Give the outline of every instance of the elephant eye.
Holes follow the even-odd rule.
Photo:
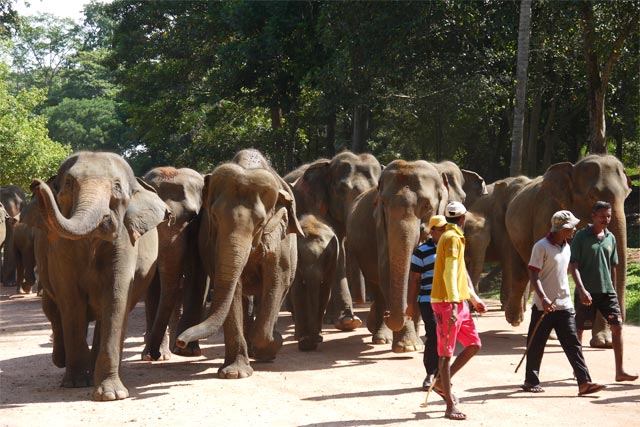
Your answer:
[[[115,182],[113,185],[113,192],[119,194],[123,193],[122,192],[122,187],[120,183],[121,182]]]

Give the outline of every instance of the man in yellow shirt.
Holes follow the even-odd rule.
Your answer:
[[[445,216],[447,220],[446,230],[440,238],[437,248],[431,297],[432,307],[436,318],[439,361],[439,377],[434,388],[446,401],[445,418],[456,420],[465,420],[467,416],[457,408],[457,401],[451,391],[451,377],[457,373],[479,350],[481,346],[481,341],[474,323],[471,317],[469,308],[465,301],[473,297],[469,291],[468,278],[464,259],[465,241],[463,230],[467,210],[461,202],[450,202],[445,209]],[[465,348],[456,358],[452,365],[450,363],[457,339]]]

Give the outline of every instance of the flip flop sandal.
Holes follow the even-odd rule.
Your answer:
[[[595,393],[607,387],[606,386],[606,385],[594,383],[590,383],[586,390],[578,393],[578,396],[582,396]]]
[[[465,414],[461,412],[455,412],[447,414],[445,411],[445,416],[443,416],[447,419],[454,420],[466,420],[466,414]]]
[[[524,383],[521,387],[525,392],[536,393],[540,393],[546,391],[539,385],[531,385]]]

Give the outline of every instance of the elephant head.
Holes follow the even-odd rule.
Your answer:
[[[488,190],[484,180],[478,173],[465,169],[461,169],[463,177],[463,185],[462,187],[466,195],[464,202],[465,206],[472,206],[477,199],[488,194]]]
[[[132,244],[141,236],[166,219],[169,213],[166,205],[149,186],[136,178],[127,162],[118,155],[110,153],[78,152],[68,158],[63,162],[51,187],[39,179],[35,179],[31,185],[31,190],[38,199],[39,208],[47,228],[57,236],[65,239],[74,240],[91,237],[112,241],[123,233],[127,233]]]
[[[320,159],[308,166],[297,180],[293,188],[298,207],[300,213],[311,213],[327,221],[340,239],[344,238],[347,217],[353,206],[353,202],[358,195],[371,188],[376,186],[381,172],[381,166],[373,155],[365,153],[359,154],[345,151],[336,155],[331,160]]]
[[[205,176],[205,185],[203,189],[203,214],[200,237],[204,261],[214,282],[211,315],[201,323],[188,329],[179,336],[176,345],[182,349],[191,341],[204,338],[216,332],[228,315],[241,276],[250,259],[274,256],[272,262],[281,262],[278,256],[282,243],[290,233],[304,235],[295,213],[295,202],[290,189],[272,169],[256,168],[247,169],[233,162],[218,166],[210,175]],[[291,243],[295,248],[295,239],[291,239]]]
[[[432,164],[422,160],[407,162],[403,160],[395,160],[384,169],[380,178],[374,215],[377,232],[379,279],[386,292],[387,304],[390,313],[385,319],[386,325],[393,331],[400,331],[404,325],[410,261],[411,255],[419,240],[421,222],[427,222],[432,215],[442,213],[449,197],[440,173]]]
[[[615,285],[623,314],[625,305],[624,291],[626,284],[626,220],[624,210],[624,201],[631,191],[631,184],[622,164],[616,157],[609,155],[588,155],[575,164],[564,162],[551,165],[544,175],[533,180],[522,189],[513,199],[507,208],[506,223],[510,238],[523,263],[527,262],[533,244],[549,231],[549,221],[554,212],[564,209],[571,210],[581,221],[579,228],[589,222],[593,204],[599,200],[609,202],[612,207],[612,219],[608,229],[616,236],[619,259],[618,272]],[[520,272],[514,270],[514,282],[515,292],[511,292],[506,313],[509,323],[519,323],[522,319],[521,301],[526,285],[518,285],[515,281]]]

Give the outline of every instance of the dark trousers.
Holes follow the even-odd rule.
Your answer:
[[[540,325],[534,336],[532,336],[533,330],[544,312],[539,310],[533,305],[527,340],[531,342],[527,358],[525,382],[529,385],[538,385],[540,382],[539,377],[539,373],[546,343],[552,329],[555,329],[557,336],[566,356],[572,367],[577,380],[578,384],[582,384],[591,380],[582,352],[582,348],[577,336],[575,318],[575,314],[567,310],[559,310],[547,313]]]
[[[427,374],[431,374],[436,375],[438,370],[438,363],[439,359],[437,351],[437,346],[436,323],[435,316],[430,302],[419,302],[419,306],[425,329],[425,336],[426,340],[423,361]]]

